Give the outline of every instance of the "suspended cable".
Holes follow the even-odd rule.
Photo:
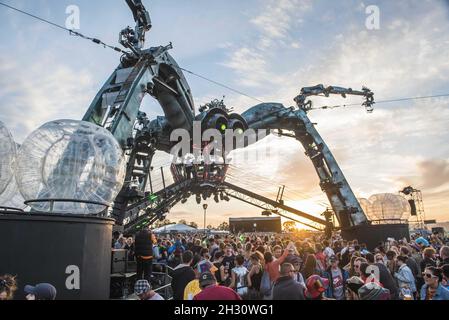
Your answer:
[[[100,40],[99,39],[86,36],[78,32],[71,29],[69,29],[63,26],[50,21],[32,14],[28,12],[21,10],[15,7],[9,5],[2,2],[0,2],[0,6],[1,5],[8,8],[33,18],[37,20],[50,25],[69,32],[70,35],[77,36],[87,40],[89,40],[106,48],[109,48],[115,51],[126,54],[130,54],[129,53],[117,47],[109,45]]]
[[[400,98],[394,99],[382,100],[375,102],[375,104],[379,104],[397,102],[405,101],[418,100],[435,98],[444,97],[448,97],[449,93],[445,94],[444,94],[425,96],[412,97]],[[358,106],[362,105],[359,103],[355,103],[351,104],[347,104],[330,106],[315,107],[310,109],[310,110],[329,109],[340,108],[345,107]]]
[[[233,88],[227,85],[211,79],[201,75],[194,72],[181,67],[172,65],[172,66],[177,68],[188,73],[207,81],[219,86],[227,89],[233,92],[246,97],[262,103],[266,103],[265,102],[257,98],[247,94],[243,92]]]

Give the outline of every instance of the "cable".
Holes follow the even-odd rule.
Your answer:
[[[38,20],[45,23],[69,32],[69,34],[80,37],[84,39],[89,40],[95,43],[111,49],[115,51],[129,55],[130,53],[123,50],[117,47],[109,45],[98,39],[86,36],[78,32],[60,25],[27,12],[11,6],[4,3],[0,1],[0,5],[16,11]],[[187,69],[175,65],[171,65],[176,68],[177,68],[202,79],[227,89],[233,92],[257,101],[263,103],[264,101],[233,88],[229,86],[196,73]]]
[[[236,93],[262,103],[266,103],[265,102],[257,98],[242,92],[229,86],[224,84],[208,78],[186,69],[178,66],[172,65],[174,67],[193,75],[207,81],[219,86],[220,86]]]
[[[11,6],[2,2],[0,2],[0,6],[1,5],[8,8],[28,16],[38,20],[45,23],[61,29],[69,32],[70,35],[77,36],[87,40],[89,40],[106,48],[109,48],[115,51],[128,55],[129,53],[117,47],[109,45],[98,39],[89,37],[82,34],[73,30],[60,25],[37,16],[27,12]]]
[[[375,102],[375,104],[389,103],[396,102],[404,101],[417,100],[434,98],[443,97],[448,97],[449,93],[445,94],[427,96],[421,96],[415,97],[401,98],[395,99],[383,100]],[[339,108],[343,107],[360,106],[360,103],[356,103],[352,104],[348,104],[331,106],[324,106],[320,107],[312,108],[309,110],[329,109]]]

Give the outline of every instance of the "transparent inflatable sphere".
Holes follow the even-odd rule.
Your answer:
[[[26,139],[21,147],[17,157],[16,178],[19,189],[25,200],[40,200],[45,202],[30,202],[29,205],[35,210],[41,212],[52,212],[70,214],[94,214],[103,211],[106,205],[110,205],[120,191],[124,181],[125,173],[125,160],[121,147],[109,131],[103,128],[87,122],[71,120],[59,120],[47,123],[35,131]],[[53,200],[77,200],[83,202],[59,201]]]
[[[0,195],[5,192],[12,179],[14,174],[14,170],[13,168],[16,155],[16,145],[9,130],[5,126],[0,120]]]
[[[358,199],[361,205],[363,210],[370,220],[405,220],[409,218],[410,214],[410,206],[408,202],[405,198],[401,196],[396,194],[385,193],[383,194],[376,194],[369,197],[369,199]]]
[[[0,207],[7,208],[24,210],[27,209],[27,205],[24,204],[25,200],[24,199],[20,193],[15,179],[13,176],[10,182],[5,190],[1,195],[0,193]]]

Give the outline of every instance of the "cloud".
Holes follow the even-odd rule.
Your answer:
[[[22,142],[26,136],[46,122],[58,119],[81,119],[95,93],[92,87],[92,75],[86,70],[74,70],[66,64],[58,63],[51,53],[37,55],[35,60],[19,64],[11,57],[0,57],[0,96],[4,97],[0,106],[0,119],[7,124],[18,143]]]
[[[289,0],[277,0],[273,1],[268,1],[267,5],[263,8],[261,13],[250,21],[263,33],[264,39],[283,39],[287,38],[291,29],[294,24],[301,22],[300,16],[302,12],[309,10],[311,6],[311,1]]]

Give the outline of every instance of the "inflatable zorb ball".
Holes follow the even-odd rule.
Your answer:
[[[113,136],[108,130],[88,122],[69,120],[59,120],[47,123],[32,133],[23,143],[17,156],[16,178],[18,187],[23,197],[35,211],[68,214],[96,214],[104,210],[106,206],[111,204],[121,189],[125,178],[125,160],[121,147]]]
[[[14,173],[14,162],[16,154],[16,145],[9,130],[8,130],[0,120],[0,196],[3,194],[13,179]]]

